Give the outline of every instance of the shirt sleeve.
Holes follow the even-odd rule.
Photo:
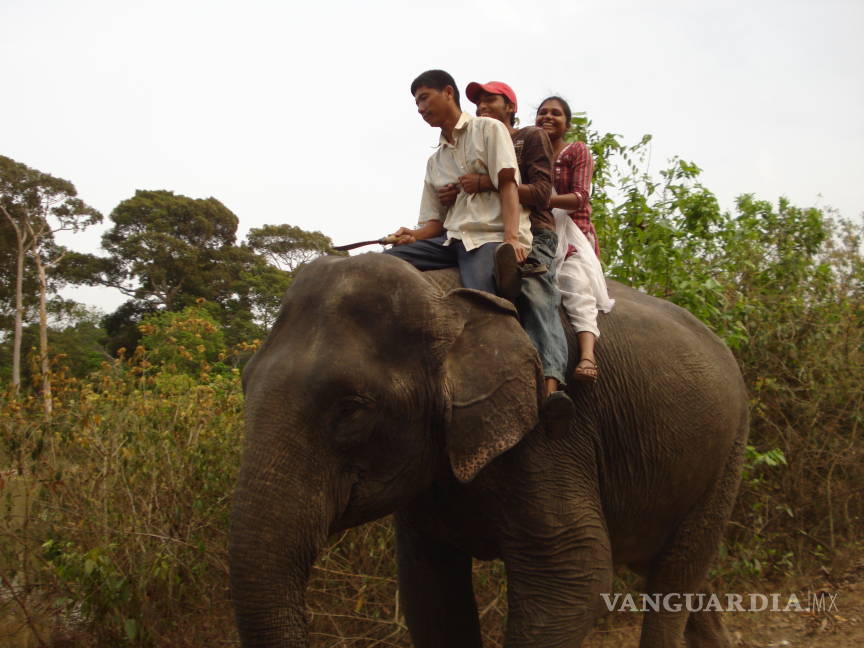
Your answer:
[[[427,168],[422,191],[418,224],[422,225],[432,220],[440,220],[443,224],[447,212],[447,208],[443,206],[438,198],[437,190],[431,181],[430,167],[432,162],[431,157],[427,164]]]
[[[530,204],[545,209],[548,205],[552,189],[552,168],[553,150],[548,136],[544,130],[538,128],[530,130],[524,141],[522,151],[523,168],[526,176],[522,178],[523,184],[530,187]]]
[[[486,166],[488,170],[490,179],[496,190],[498,189],[498,175],[502,169],[513,169],[517,183],[521,182],[514,146],[508,130],[500,121],[489,118],[478,118],[483,129],[484,147],[486,154]]]
[[[591,182],[593,174],[593,169],[594,165],[593,158],[587,146],[584,142],[576,142],[568,152],[567,161],[571,168],[571,172],[569,192],[575,194],[580,200],[580,204],[577,210],[583,209],[590,199]]]

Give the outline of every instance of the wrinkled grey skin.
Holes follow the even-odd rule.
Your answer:
[[[604,606],[600,594],[611,590],[613,564],[627,564],[646,576],[646,593],[706,592],[705,576],[732,508],[738,486],[748,421],[745,391],[739,369],[728,349],[687,311],[611,282],[616,308],[601,320],[600,380],[595,386],[570,385],[579,414],[569,435],[556,439],[536,424],[542,377],[534,350],[506,301],[465,289],[444,292],[437,284],[453,282],[454,272],[420,273],[402,261],[383,254],[320,259],[301,272],[287,293],[274,329],[244,372],[247,430],[233,513],[230,551],[232,592],[243,646],[306,647],[305,591],[310,568],[330,534],[395,512],[400,596],[415,647],[480,647],[481,641],[471,582],[471,557],[504,560],[508,581],[507,647],[578,647]],[[651,648],[678,646],[682,634],[691,648],[730,645],[717,613],[688,613],[646,613],[640,646]]]

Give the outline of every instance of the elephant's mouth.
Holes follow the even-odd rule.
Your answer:
[[[346,511],[351,510],[352,506],[356,506],[361,497],[360,491],[362,486],[366,479],[366,473],[362,470],[357,470],[352,481],[346,506]]]
[[[337,509],[337,515],[331,526],[330,533],[340,532],[357,524],[354,520],[358,519],[363,508],[362,503],[364,499],[363,486],[366,479],[366,472],[358,467],[346,473],[345,482],[341,490],[344,494],[343,505]]]
[[[346,480],[344,505],[331,526],[330,533],[337,533],[349,528],[370,522],[390,514],[396,509],[396,503],[404,491],[397,480],[393,479],[380,480],[374,477],[370,477],[365,471],[360,470],[353,473],[350,478]]]

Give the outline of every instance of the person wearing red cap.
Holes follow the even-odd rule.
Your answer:
[[[544,408],[547,419],[556,419],[553,425],[567,427],[574,413],[573,403],[562,389],[567,366],[567,342],[558,311],[561,296],[557,288],[555,275],[556,265],[554,259],[558,243],[554,219],[548,206],[552,190],[552,146],[545,130],[532,126],[515,129],[515,118],[518,106],[516,94],[509,85],[496,81],[483,84],[472,82],[466,88],[466,95],[477,107],[477,117],[489,117],[504,123],[512,138],[522,181],[517,190],[521,204],[530,210],[532,246],[522,272],[521,293],[515,301],[524,328],[537,349],[546,379],[547,392],[551,395]],[[469,195],[494,190],[488,176],[474,173],[459,177],[460,188]],[[439,194],[443,203],[451,199],[446,189]]]

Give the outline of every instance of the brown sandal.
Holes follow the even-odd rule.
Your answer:
[[[595,360],[588,358],[581,358],[573,372],[573,379],[580,382],[595,382],[599,376],[599,368]],[[586,362],[591,364],[593,366],[583,367],[581,365]]]

